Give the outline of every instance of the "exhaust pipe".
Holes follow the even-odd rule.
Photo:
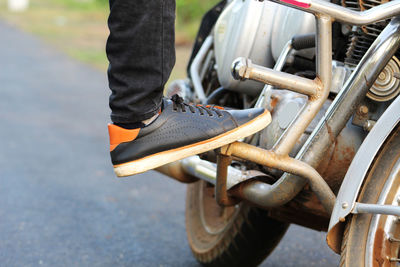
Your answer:
[[[236,156],[243,159],[247,159],[258,164],[274,168],[300,176],[306,179],[328,213],[332,211],[333,206],[335,202],[335,196],[327,184],[315,169],[305,163],[286,156],[276,155],[274,152],[255,147],[244,143],[237,142],[226,146],[226,151],[221,154]],[[241,184],[239,187],[235,187],[231,193],[240,198],[264,207],[270,207],[269,200],[265,201],[265,191],[277,185],[272,185],[258,181],[251,181],[248,183],[242,183],[256,177],[265,176],[267,175],[258,171],[242,171],[234,168],[228,165],[221,178],[225,181],[222,189],[225,193],[231,189],[236,185]],[[193,182],[193,177],[207,181],[215,185],[218,194],[217,175],[217,165],[205,160],[200,159],[198,156],[193,156],[157,169],[170,177],[183,182]],[[282,194],[284,196],[276,195],[274,201],[279,200],[287,196]]]
[[[181,161],[177,161],[159,167],[155,170],[163,174],[180,182],[185,183],[192,183],[198,181],[198,178],[189,174],[185,172],[182,166]]]
[[[174,179],[183,183],[192,183],[198,181],[198,179],[204,180],[216,186],[217,174],[217,165],[211,162],[201,159],[197,156],[193,156],[162,166],[155,170],[166,175]],[[227,190],[231,189],[233,187],[238,184],[253,178],[267,175],[259,171],[252,170],[242,171],[235,168],[229,165],[228,169]]]

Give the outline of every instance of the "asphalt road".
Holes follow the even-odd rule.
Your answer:
[[[107,79],[105,74],[72,60],[35,38],[0,22],[1,41],[0,46],[0,137],[2,141],[0,151],[0,266],[198,266],[187,245],[184,226],[184,202],[185,186],[154,172],[150,172],[130,178],[116,179],[113,174],[109,159],[106,125],[109,120]],[[324,244],[325,234],[292,225],[279,247],[261,266],[337,266],[339,258]]]

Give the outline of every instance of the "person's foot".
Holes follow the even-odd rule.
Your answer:
[[[125,129],[113,124],[109,124],[110,145],[111,157],[115,172],[117,176],[127,176],[136,174],[194,155],[218,148],[253,134],[265,128],[271,121],[270,112],[261,108],[256,108],[244,110],[225,110],[220,107],[187,104],[176,94],[171,100],[164,99],[162,111],[158,118],[149,125],[143,128],[131,129]]]

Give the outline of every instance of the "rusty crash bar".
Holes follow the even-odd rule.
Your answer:
[[[328,185],[316,170],[309,165],[299,160],[292,158],[287,155],[281,155],[271,151],[240,142],[236,142],[221,148],[221,154],[227,156],[231,156],[251,161],[268,167],[273,168],[305,178],[325,209],[329,214],[332,212],[336,197]],[[263,204],[262,196],[256,192],[259,186],[270,186],[268,184],[254,180],[252,180],[247,183],[242,183],[235,187],[231,190],[233,195],[257,204]],[[218,183],[218,179],[224,179],[220,177],[217,177],[217,185]],[[247,186],[249,183],[253,186]]]
[[[308,123],[301,122],[300,118],[291,126],[293,134],[286,133],[272,152],[243,143],[234,143],[221,150],[222,155],[228,156],[222,163],[217,172],[222,178],[229,173],[223,169],[229,163],[229,156],[233,156],[287,172],[284,176],[272,185],[254,180],[247,181],[230,190],[226,186],[226,179],[217,178],[215,183],[218,190],[217,199],[220,204],[227,205],[234,203],[230,196],[223,191],[226,190],[238,197],[267,208],[280,206],[288,202],[297,195],[308,181],[312,189],[316,194],[326,210],[331,213],[335,197],[330,188],[314,168],[318,163],[319,157],[308,157],[315,153],[321,155],[329,146],[332,142],[332,135],[336,136],[340,132],[352,111],[352,107],[356,106],[364,94],[374,82],[376,78],[398,48],[399,42],[398,34],[400,26],[400,19],[394,19],[378,37],[365,55],[345,86],[338,95],[325,116],[321,121],[295,159],[291,158],[287,155],[299,135]],[[317,98],[311,96],[310,104],[313,108],[307,110],[301,115],[307,115],[306,122],[313,117],[314,111],[319,109],[311,105],[318,106],[319,102],[323,102],[330,85],[330,64],[320,64],[324,62],[330,62],[330,57],[320,56],[318,70],[323,87],[317,88]],[[193,176],[187,177],[188,173],[176,162],[173,167],[168,165],[160,168],[158,170],[171,177],[181,181],[189,182],[193,181]],[[328,30],[317,37],[317,50],[328,50],[322,44],[330,43],[330,39],[326,32],[330,33],[331,25],[330,21],[325,18],[318,18],[319,33],[323,29]],[[385,56],[377,58],[381,51],[385,52]]]

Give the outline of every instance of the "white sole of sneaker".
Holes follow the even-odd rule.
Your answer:
[[[118,177],[123,177],[138,174],[158,167],[187,157],[199,154],[224,146],[251,135],[263,129],[269,125],[271,121],[271,116],[268,110],[254,119],[230,131],[224,133],[213,138],[189,145],[157,153],[137,160],[117,165],[114,165],[114,171]]]

